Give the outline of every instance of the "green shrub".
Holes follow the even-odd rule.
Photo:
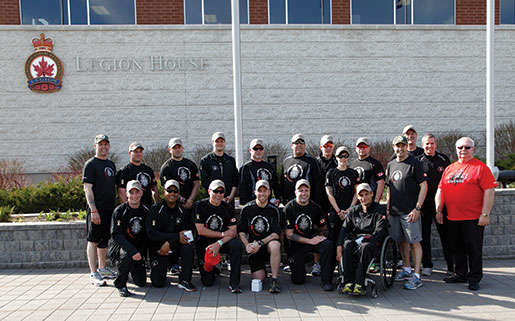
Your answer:
[[[11,222],[12,220],[12,215],[14,212],[14,207],[4,206],[0,206],[0,222]]]
[[[505,158],[497,160],[496,160],[495,164],[499,169],[500,170],[515,170],[515,153],[510,153],[505,156]]]

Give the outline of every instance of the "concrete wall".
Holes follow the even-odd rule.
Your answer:
[[[220,129],[228,134],[228,145],[233,149],[233,112],[231,35],[229,26],[0,26],[0,63],[2,70],[0,81],[0,149],[6,151],[0,158],[22,160],[28,173],[47,173],[62,170],[69,155],[83,147],[92,148],[94,135],[102,132],[110,135],[112,148],[125,163],[128,145],[136,139],[148,147],[166,146],[170,136],[182,136],[187,152],[198,144],[208,145],[211,133]],[[243,140],[245,145],[254,137],[287,143],[293,133],[302,132],[314,143],[324,134],[331,134],[350,143],[357,137],[367,135],[373,140],[389,140],[408,124],[414,124],[420,133],[456,130],[480,137],[485,130],[485,26],[356,26],[252,25],[242,27],[241,35],[243,106]],[[55,40],[54,52],[64,64],[63,88],[59,93],[37,94],[28,90],[24,70],[25,61],[32,52],[31,40],[42,32]],[[515,120],[515,27],[501,25],[496,32],[496,123]],[[152,71],[150,57],[169,59],[204,59],[204,70],[160,70],[155,63]],[[141,69],[106,71],[108,64],[113,60],[134,59],[143,65]],[[89,59],[94,70],[83,71]],[[83,65],[77,68],[77,57]]]

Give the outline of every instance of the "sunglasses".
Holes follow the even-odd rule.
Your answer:
[[[464,150],[468,150],[472,148],[471,146],[460,146],[456,148],[460,150],[466,149]]]
[[[252,148],[254,151],[262,151],[265,149],[262,147],[256,147]]]
[[[216,189],[211,191],[214,193],[217,194],[224,194],[225,191],[222,189]]]
[[[330,143],[326,143],[326,144],[322,146],[325,148],[330,148],[334,147],[334,144]]]
[[[293,142],[293,144],[298,145],[304,145],[305,143],[306,142],[302,141],[298,140],[300,141]]]
[[[336,157],[341,158],[348,159],[350,156],[347,154],[343,154],[345,155],[339,155]]]
[[[165,189],[167,193],[171,193],[175,194],[179,193],[179,191],[175,189]]]

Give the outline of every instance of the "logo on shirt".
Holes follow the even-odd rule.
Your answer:
[[[181,225],[182,223],[182,218],[181,217],[177,217],[175,221],[176,225]]]
[[[104,173],[106,178],[109,179],[112,177],[114,177],[114,170],[110,167],[105,167],[104,169]]]
[[[216,165],[212,165],[212,170],[213,172],[217,172],[219,169],[220,168]]]
[[[403,176],[401,171],[399,170],[397,170],[393,172],[391,176],[391,180],[395,183],[401,180]]]
[[[189,179],[190,179],[191,175],[191,171],[186,167],[180,166],[177,171],[177,175],[180,181],[185,182]]]
[[[363,167],[359,167],[359,166],[355,168],[354,169],[358,172],[359,176],[359,180],[362,181],[365,179],[365,171]]]
[[[270,171],[265,168],[259,168],[256,173],[258,178],[258,180],[263,180],[270,181],[272,177]]]
[[[288,180],[288,181],[292,182],[303,176],[303,170],[301,166],[297,164],[294,164],[287,169],[286,173],[286,177]]]
[[[144,172],[141,172],[137,174],[136,178],[141,184],[143,189],[147,189],[150,184],[151,179],[150,175]]]
[[[304,233],[312,228],[313,224],[311,219],[308,215],[304,214],[300,214],[296,219],[295,224],[296,229],[300,234],[304,234]]]
[[[252,231],[254,235],[258,236],[264,233],[264,232],[268,232],[270,227],[269,221],[264,217],[260,215],[257,215],[252,219],[250,224],[251,226],[251,231]]]
[[[215,231],[221,231],[223,228],[223,221],[221,217],[216,214],[213,214],[208,217],[208,218],[205,225],[208,229]]]
[[[438,172],[441,173],[443,172],[445,168],[442,166],[438,166],[437,169]]]
[[[134,217],[130,219],[128,228],[127,229],[127,230],[129,237],[134,238],[135,238],[142,232],[143,228],[143,222],[142,218],[138,217]]]
[[[458,170],[448,176],[448,184],[453,184],[455,185],[463,183],[467,179],[468,175],[469,174],[464,173],[464,170],[462,169],[458,169]]]
[[[338,180],[338,184],[341,189],[345,189],[347,187],[351,185],[351,182],[349,178],[345,176],[343,176]]]

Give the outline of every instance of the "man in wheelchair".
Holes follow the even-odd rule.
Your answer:
[[[373,258],[380,255],[380,244],[384,241],[388,234],[387,228],[386,207],[378,203],[373,201],[373,192],[368,183],[362,183],[357,186],[356,191],[359,204],[350,208],[339,234],[337,244],[337,260],[339,263],[343,257],[344,276],[343,277],[343,293],[359,295],[365,295],[365,279],[368,267]]]

